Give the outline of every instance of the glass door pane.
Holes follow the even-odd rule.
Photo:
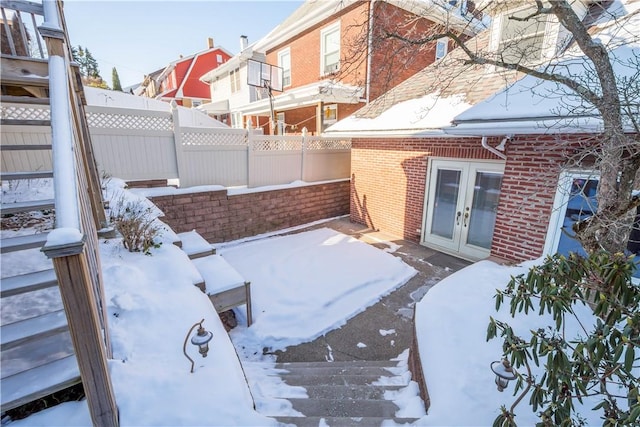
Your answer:
[[[456,218],[456,210],[460,186],[461,171],[442,169],[438,169],[437,174],[435,192],[435,201],[434,199],[432,222],[430,233],[442,237],[449,239],[453,239],[454,229]]]
[[[494,172],[482,172],[478,171],[475,176],[475,180],[470,213],[465,210],[464,217],[464,225],[466,226],[468,220],[468,230],[466,243],[490,250],[496,218],[496,214],[501,185],[502,175]]]

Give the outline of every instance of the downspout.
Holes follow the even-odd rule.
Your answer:
[[[373,28],[374,8],[376,0],[370,0],[369,20],[368,31],[367,61],[367,66],[366,89],[366,103],[368,104],[370,101],[371,72],[372,57],[373,35]]]
[[[497,147],[492,147],[488,145],[487,140],[487,136],[483,136],[481,141],[482,147],[486,149],[503,160],[507,160],[507,156],[503,153],[506,142],[511,139],[511,135],[506,135]]]

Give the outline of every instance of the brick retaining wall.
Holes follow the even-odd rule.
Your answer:
[[[209,242],[214,243],[229,241],[295,226],[319,220],[345,215],[349,213],[350,182],[346,180],[337,182],[325,183],[285,189],[229,195],[227,190],[186,193],[149,197],[165,214],[164,220],[176,233],[195,230]]]

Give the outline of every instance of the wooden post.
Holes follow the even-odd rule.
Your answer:
[[[184,159],[184,150],[182,146],[182,130],[180,124],[178,106],[174,99],[171,103],[171,109],[173,125],[175,154],[176,156],[177,172],[181,187],[189,185],[189,178],[186,171],[187,169]]]
[[[88,266],[84,235],[82,241],[75,243],[58,246],[44,246],[43,252],[52,259],[58,282],[84,389],[92,420],[94,426],[109,427],[117,427],[119,424],[117,407],[107,364],[107,360],[100,322],[96,308],[97,304],[91,284],[90,270]]]
[[[306,147],[308,135],[308,131],[306,127],[305,126],[302,130],[302,142],[301,171],[301,181],[306,181],[306,171],[307,153],[307,149]]]
[[[250,188],[252,187],[254,174],[253,173],[254,167],[255,169],[254,162],[254,156],[255,154],[253,148],[255,141],[253,137],[253,132],[248,130],[247,141],[247,187]]]

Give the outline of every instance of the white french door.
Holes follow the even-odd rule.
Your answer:
[[[477,161],[473,162],[457,160],[431,159],[429,170],[429,178],[425,200],[425,214],[422,243],[429,246],[472,260],[486,258],[490,252],[504,167],[504,163],[487,161],[483,162]]]

